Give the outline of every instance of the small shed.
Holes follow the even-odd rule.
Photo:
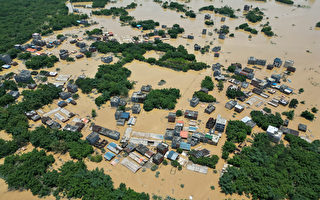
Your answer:
[[[104,156],[104,158],[108,161],[112,160],[115,156],[115,154],[111,152],[107,152]]]
[[[168,122],[175,122],[176,118],[176,113],[172,112],[169,112],[168,118]]]
[[[307,125],[303,124],[300,123],[298,126],[298,130],[305,132],[307,131]]]
[[[135,114],[139,114],[141,112],[141,108],[140,104],[134,104],[132,107],[132,113]]]
[[[188,137],[188,131],[181,131],[180,133],[180,137],[184,139],[187,139]]]

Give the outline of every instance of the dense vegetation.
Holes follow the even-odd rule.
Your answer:
[[[174,24],[173,27],[168,29],[168,33],[171,38],[177,38],[178,34],[180,34],[184,32],[184,28],[180,27],[180,25],[176,24]]]
[[[94,11],[92,11],[92,14],[96,15],[115,16],[120,16],[120,21],[125,22],[130,22],[134,20],[134,17],[128,15],[127,9],[131,9],[136,8],[137,4],[133,2],[132,3],[128,5],[125,7],[115,8],[117,7],[112,7],[109,9],[105,9]]]
[[[319,140],[309,143],[293,135],[286,135],[285,138],[289,143],[288,147],[282,144],[271,144],[266,134],[262,133],[255,136],[252,146],[244,148],[240,154],[235,156],[227,162],[234,166],[227,168],[227,171],[220,177],[219,184],[223,192],[227,194],[231,194],[235,193],[242,194],[248,194],[254,199],[319,199],[320,195],[320,181],[319,177],[320,165],[320,157],[319,150],[320,144]]]
[[[264,130],[267,130],[268,126],[271,125],[279,128],[283,123],[283,121],[280,114],[279,113],[273,114],[264,114],[260,111],[251,111],[250,115],[251,115],[253,121],[260,127]]]
[[[285,115],[289,120],[293,120],[294,114],[294,110],[289,111],[283,112],[282,111],[282,115]]]
[[[299,101],[298,100],[293,98],[293,99],[290,100],[289,104],[289,108],[296,108],[299,103]]]
[[[27,60],[25,64],[27,68],[32,68],[30,69],[37,70],[46,67],[46,68],[50,68],[54,66],[55,63],[59,61],[59,59],[54,55],[49,56],[45,54],[44,55],[34,56],[31,57],[31,59]]]
[[[249,27],[250,26],[246,23],[244,23],[240,25],[239,26],[238,28],[251,33],[253,34],[257,34],[258,32],[256,29]]]
[[[196,14],[192,10],[188,10],[187,6],[183,4],[181,4],[177,2],[172,2],[168,3],[167,1],[162,4],[162,7],[166,9],[168,8],[172,10],[176,10],[178,12],[184,12],[186,16],[192,18],[196,18]]]
[[[22,91],[24,97],[22,102],[16,104],[12,104],[7,107],[9,108],[0,108],[0,130],[4,130],[13,136],[13,141],[6,141],[0,138],[0,146],[1,144],[0,153],[0,157],[2,158],[13,153],[22,146],[26,144],[29,140],[29,132],[28,130],[29,126],[27,118],[24,113],[31,110],[38,109],[45,105],[52,103],[53,99],[59,98],[60,89],[51,84],[47,85],[39,85],[38,89],[33,91],[29,90]],[[14,87],[13,85],[10,87]]]
[[[241,121],[237,120],[233,121],[229,121],[226,130],[227,140],[232,142],[239,143],[243,142],[246,138],[246,136],[251,134],[251,127],[246,125],[246,124]]]
[[[236,89],[228,88],[226,92],[226,96],[231,99],[236,99],[234,98],[238,97],[244,96],[244,94],[240,89]]]
[[[105,5],[111,0],[92,0],[93,4],[92,2],[92,8],[101,8],[105,7]]]
[[[212,5],[208,6],[205,6],[199,9],[199,11],[214,11],[216,13],[223,15],[225,15],[232,18],[236,18],[236,15],[233,13],[235,12],[232,8],[228,6],[224,6],[220,8],[216,8]]]
[[[56,170],[49,171],[48,168],[53,164],[54,160],[53,156],[47,156],[44,151],[33,150],[32,152],[24,154],[20,156],[16,155],[7,157],[3,165],[0,166],[0,175],[4,178],[11,189],[30,189],[33,195],[46,196],[53,194],[58,200],[62,197],[70,199],[74,198],[87,200],[90,199],[121,199],[125,200],[134,199],[149,200],[149,195],[144,193],[138,193],[129,188],[126,188],[125,184],[121,183],[118,189],[114,188],[112,180],[110,176],[106,175],[102,169],[96,169],[92,171],[89,171],[83,162],[74,162],[70,161],[65,163],[58,171]]]
[[[153,90],[149,93],[148,93],[145,101],[144,102],[144,107],[143,105],[144,110],[149,111],[153,110],[154,108],[163,109],[167,109],[171,110],[175,108],[175,104],[177,103],[177,99],[180,98],[180,90],[178,89],[171,88],[169,89],[159,89]]]
[[[228,159],[230,153],[232,153],[236,150],[236,146],[233,142],[227,141],[225,141],[225,143],[222,147],[222,158],[224,159]]]
[[[320,23],[319,21],[316,25],[316,27],[320,28],[318,27],[320,27]]]
[[[152,63],[161,66],[171,68],[177,70],[187,71],[191,69],[196,71],[204,69],[210,67],[210,66],[206,64],[201,62],[197,62],[194,54],[189,54],[185,48],[181,45],[177,48],[161,41],[157,41],[153,44],[149,43],[142,43],[137,44],[131,43],[125,43],[121,44],[117,42],[96,42],[91,45],[97,47],[98,51],[102,53],[106,53],[110,52],[117,53],[121,53],[124,57],[121,63],[125,64],[126,63],[130,62],[135,59],[142,61],[150,61],[152,60],[145,59],[142,55],[151,50],[160,51],[165,53],[158,61],[153,59]]]
[[[264,13],[257,7],[249,11],[246,15],[246,19],[251,22],[254,23],[261,21],[263,19],[263,15]]]
[[[196,62],[194,54],[188,54],[187,50],[181,45],[177,48],[157,40],[154,44],[148,43],[121,43],[115,41],[105,42],[99,42],[101,41],[91,44],[101,53],[122,53],[122,59],[115,64],[109,65],[100,65],[95,78],[76,79],[76,83],[84,93],[90,93],[95,87],[102,95],[95,99],[95,103],[99,106],[106,102],[113,95],[127,96],[128,90],[132,88],[133,84],[126,79],[131,75],[131,71],[123,67],[127,63],[131,62],[135,59],[170,68],[186,71],[190,69],[199,70],[210,67],[204,63]],[[146,60],[143,56],[146,52],[152,50],[161,51],[166,53],[158,60],[150,58]]]
[[[23,44],[31,38],[32,33],[37,32],[44,34],[50,33],[56,30],[60,30],[65,27],[69,27],[74,25],[78,25],[77,20],[88,17],[85,15],[73,15],[75,14],[68,15],[68,10],[66,6],[64,0],[53,0],[49,1],[45,0],[16,0],[12,1],[0,0],[1,4],[0,11],[1,15],[0,22],[0,54],[5,52],[16,44]]]
[[[159,22],[156,22],[152,20],[143,20],[139,21],[134,21],[130,22],[130,25],[133,27],[138,27],[139,25],[141,26],[143,30],[150,30],[155,29],[156,26],[159,26]]]
[[[200,98],[198,99],[202,102],[206,102],[210,103],[212,102],[216,102],[216,98],[213,97],[213,96],[202,91],[196,91],[195,93],[194,91],[193,97],[195,97]]]
[[[261,32],[266,33],[264,34],[270,37],[274,36],[274,32],[272,30],[271,26],[267,26],[269,25],[265,26],[264,26],[261,31]]]
[[[191,150],[189,154],[189,160],[196,164],[197,164],[209,167],[209,168],[213,168],[213,170],[218,162],[219,158],[217,155],[212,155],[208,157],[203,157],[197,158],[195,157],[191,154],[190,153],[195,150]]]
[[[290,0],[277,0],[275,1],[279,2],[291,5],[294,4],[294,1]]]
[[[204,80],[202,80],[201,85],[202,88],[206,88],[210,91],[212,91],[214,87],[214,84],[211,77],[210,76],[206,76]]]
[[[315,118],[314,114],[310,112],[307,110],[306,110],[301,113],[301,117],[302,117],[306,119],[311,121]]]
[[[65,153],[68,151],[70,152],[70,156],[75,159],[81,159],[86,157],[93,152],[93,148],[85,141],[81,140],[82,134],[77,132],[62,131],[58,130],[54,130],[40,126],[30,133],[30,142],[36,147],[40,147],[48,151],[52,151],[56,153]]]

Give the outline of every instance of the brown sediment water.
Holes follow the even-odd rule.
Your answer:
[[[247,66],[247,59],[251,56],[263,59],[267,59],[267,63],[271,63],[275,57],[294,60],[297,71],[288,76],[286,84],[295,89],[295,94],[289,95],[284,95],[288,99],[296,98],[300,101],[305,101],[305,104],[299,104],[295,111],[295,117],[289,124],[289,128],[296,129],[299,123],[305,124],[309,127],[306,133],[299,132],[312,140],[320,139],[318,117],[312,122],[304,119],[299,116],[302,111],[314,107],[319,108],[320,66],[319,62],[320,48],[320,30],[313,27],[319,20],[320,1],[298,1],[294,3],[307,6],[300,8],[271,1],[266,2],[233,0],[229,1],[191,1],[187,3],[197,14],[197,19],[181,18],[183,14],[164,8],[150,0],[137,0],[138,7],[129,11],[129,15],[133,16],[138,20],[152,19],[168,26],[178,24],[186,30],[183,35],[194,34],[195,40],[189,40],[182,38],[165,40],[173,46],[184,45],[190,53],[194,53],[198,60],[211,65],[218,62],[226,67],[235,62]],[[166,166],[160,165],[158,170],[160,173],[159,178],[155,178],[155,173],[150,170],[142,171],[133,174],[120,164],[113,166],[108,162],[94,163],[86,159],[86,163],[89,169],[102,168],[112,177],[116,187],[122,182],[136,191],[165,196],[169,195],[176,198],[211,199],[246,199],[246,197],[237,195],[229,196],[221,193],[218,184],[219,177],[225,160],[220,159],[216,167],[217,173],[211,170],[205,175],[183,169],[182,171],[174,170],[170,165]],[[224,106],[228,100],[225,94],[226,89],[231,83],[225,83],[223,92],[218,92],[217,87],[210,93],[217,99],[216,110],[210,115],[203,113],[207,104],[201,103],[195,108],[190,107],[189,102],[194,92],[200,89],[201,80],[207,75],[212,76],[211,68],[199,71],[180,72],[138,61],[134,61],[123,66],[133,71],[129,79],[136,82],[134,89],[129,92],[129,96],[143,85],[150,84],[154,88],[179,88],[182,96],[178,101],[176,109],[184,110],[189,109],[199,111],[199,130],[204,132],[207,119],[221,114],[225,118],[229,120],[239,119],[249,115],[252,110],[259,110],[266,106],[272,109],[272,111],[281,113],[291,109],[281,106],[274,108],[267,104],[268,100],[283,95],[278,91],[267,99],[260,98],[266,101],[259,107],[245,105],[246,109],[240,114],[234,114],[234,111],[227,110]],[[114,118],[115,109],[110,107],[109,101],[99,109],[93,101],[99,94],[83,94],[79,92],[80,97],[76,106],[68,105],[67,109],[77,114],[77,117],[90,117],[92,108],[97,111],[97,117],[91,121],[104,127],[116,130],[123,134],[127,126],[123,127],[117,127]],[[236,12],[237,19],[227,18],[225,22],[219,22],[222,16],[209,12],[198,13],[198,9],[203,6],[210,5],[217,7],[228,5],[236,9],[242,9],[245,4],[256,6],[262,9],[265,15],[261,23],[249,23],[250,27],[257,29],[259,33],[250,39],[248,33],[234,28],[248,22],[243,16],[241,11]],[[51,36],[43,37],[47,40],[54,40],[57,34],[75,34],[85,39],[84,31],[102,27],[103,31],[112,31],[120,42],[124,42],[132,37],[144,34],[140,30],[121,25],[118,18],[102,16],[93,16],[89,19],[99,23],[90,27],[76,27],[68,28],[58,32]],[[89,77],[94,77],[99,65],[103,64],[100,59],[103,54],[95,53],[92,58],[83,58],[74,62],[61,61],[47,71],[54,71],[59,68],[59,74],[70,74],[74,78],[83,74]],[[166,119],[169,111],[156,109],[150,112],[142,111],[137,117],[137,122],[132,130],[164,134],[166,128],[172,126]],[[1,179],[0,186],[0,199],[37,199],[28,191],[8,191],[5,182]],[[202,54],[193,50],[194,44],[215,46],[221,46],[222,48],[219,58],[214,58],[213,52]],[[224,24],[230,27],[230,33],[234,33],[234,38],[228,37],[224,40],[219,40],[214,30]],[[273,74],[285,72],[283,68],[274,68],[271,72],[263,66],[261,70],[255,68],[255,77],[264,78]],[[224,133],[217,146],[202,144],[198,145],[211,151],[212,154],[221,155],[221,148],[227,138]],[[60,49],[77,50],[80,49],[69,43],[70,38],[57,48],[43,50],[43,52],[51,52],[57,56]],[[260,25],[269,22],[276,36],[270,38],[261,33]],[[57,161],[52,167],[56,169],[71,158],[67,155],[54,155]],[[204,21],[204,13],[211,13],[215,26],[205,26]],[[19,71],[26,68],[22,62],[18,61],[19,65],[8,70],[3,70],[0,74]],[[145,58],[153,57],[158,59],[163,53],[152,51],[146,53]],[[124,6],[131,2],[119,1],[114,4],[107,4],[106,8]],[[56,107],[57,100],[52,105],[42,108],[46,112]],[[208,29],[212,36],[200,34],[203,28]],[[83,139],[91,132],[90,131],[87,126],[83,131]],[[1,138],[9,140],[11,136],[2,133]],[[90,9],[79,8],[81,12],[90,13]],[[160,80],[166,80],[165,84],[161,86],[157,85]],[[304,88],[304,93],[298,94],[299,88]],[[254,128],[253,132],[263,132],[258,128]],[[215,190],[211,190],[209,186],[215,186]],[[38,121],[34,126],[41,125]],[[91,40],[85,42],[91,45]],[[54,78],[49,78],[50,83]],[[184,188],[179,187],[184,183]],[[26,149],[32,149],[31,145]],[[187,121],[183,118],[179,119]]]

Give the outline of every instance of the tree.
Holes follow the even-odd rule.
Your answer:
[[[182,114],[183,114],[181,110],[177,110],[176,113],[177,118],[178,117],[182,116]]]
[[[279,113],[271,114],[264,114],[260,111],[251,111],[250,114],[252,118],[253,121],[260,127],[264,130],[267,130],[268,126],[271,125],[279,128],[283,123],[283,121],[280,114]]]
[[[239,89],[234,89],[228,88],[226,92],[226,96],[231,99],[236,99],[234,98],[238,97],[244,96],[244,93]]]
[[[318,111],[319,110],[315,107],[314,106],[311,110],[313,113],[317,113]]]
[[[296,108],[299,103],[297,99],[291,99],[291,100],[289,104],[289,108]]]
[[[233,142],[227,141],[226,141],[222,148],[222,158],[224,159],[228,159],[229,153],[231,153],[235,151],[236,150],[236,146]]]
[[[244,141],[245,140],[247,135],[251,134],[251,127],[246,125],[246,124],[241,121],[236,120],[234,121],[229,121],[226,130],[227,140],[230,141],[239,143]]]
[[[306,110],[301,113],[301,117],[303,117],[308,120],[312,121],[314,118],[315,117],[314,114],[313,114],[310,112]]]
[[[315,176],[320,169],[320,162],[318,152],[319,140],[309,143],[298,137],[293,135],[287,134],[284,139],[288,141],[289,145],[277,144],[271,143],[266,133],[261,133],[256,135],[252,145],[243,149],[239,155],[236,155],[227,162],[233,166],[227,168],[225,173],[220,177],[219,182],[222,192],[229,194],[237,193],[238,194],[249,194],[251,199],[317,199],[319,196],[320,181]],[[299,184],[295,184],[296,180],[300,180]],[[305,179],[306,176],[311,178]]]
[[[219,80],[218,85],[218,90],[221,91],[223,90],[224,86],[223,81],[221,80]]]
[[[94,110],[93,108],[91,114],[94,119],[97,115],[95,108]]]
[[[177,103],[177,99],[180,98],[180,91],[179,89],[171,88],[169,89],[159,89],[153,90],[149,93],[148,93],[144,102],[144,107],[143,105],[144,110],[149,111],[153,110],[154,108],[163,109],[167,109],[171,110],[175,108],[175,104]]]
[[[212,91],[214,87],[214,84],[211,77],[210,76],[206,76],[204,80],[202,80],[201,85],[202,88],[206,88],[210,91]]]
[[[288,116],[286,117],[290,120],[292,120],[294,116],[294,110],[292,110],[290,111],[281,113],[286,116]]]

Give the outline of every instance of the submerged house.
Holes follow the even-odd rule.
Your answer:
[[[131,97],[131,101],[137,103],[143,103],[146,98],[147,94],[144,93],[140,91],[136,92],[134,92]]]
[[[27,83],[31,81],[32,80],[31,73],[31,72],[27,70],[23,70],[18,74],[14,76],[16,77],[14,77],[16,81],[16,82],[20,83],[19,82],[23,83]]]

